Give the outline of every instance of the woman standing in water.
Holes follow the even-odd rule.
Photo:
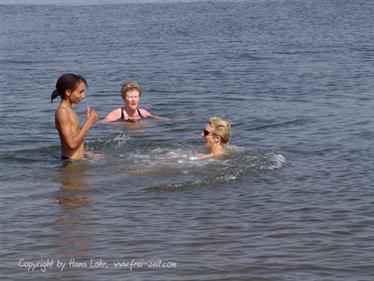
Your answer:
[[[71,73],[67,73],[60,76],[56,83],[56,87],[51,96],[51,102],[60,95],[61,101],[55,113],[55,125],[60,137],[61,149],[61,159],[77,160],[83,158],[87,154],[84,149],[84,139],[90,129],[97,120],[98,116],[97,112],[93,109],[87,108],[86,119],[82,127],[80,127],[79,119],[72,107],[73,104],[78,104],[84,99],[86,95],[85,93],[87,85],[86,81],[82,76]]]
[[[144,109],[139,108],[139,104],[141,95],[141,86],[136,82],[127,82],[122,86],[121,91],[121,96],[125,104],[125,107],[118,108],[109,113],[105,118],[103,122],[127,121],[128,122],[137,122],[141,119],[150,117],[154,118],[159,119],[160,117],[153,115],[148,111]]]
[[[218,117],[211,117],[203,130],[201,135],[203,139],[205,146],[208,150],[210,154],[201,155],[202,158],[215,156],[214,157],[223,155],[225,151],[226,144],[230,141],[231,135],[231,127],[230,123]]]

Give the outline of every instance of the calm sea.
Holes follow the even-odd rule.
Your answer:
[[[374,281],[374,127],[374,3],[369,0],[312,0],[190,1],[107,2],[103,1],[15,2],[2,0],[0,7],[0,280],[67,280],[71,281],[112,280],[303,280]],[[122,82],[136,79],[143,87],[142,106],[155,114],[168,117],[169,121],[146,120],[136,125],[96,123],[86,138],[86,149],[101,154],[103,159],[61,163],[58,134],[54,127],[54,112],[59,102],[49,103],[58,76],[65,72],[81,73],[89,81],[87,99],[74,107],[83,122],[85,106],[95,107],[102,118],[113,109],[122,106],[119,90]],[[200,134],[208,118],[214,114],[232,122],[233,134],[229,157],[224,160],[191,161],[191,154],[205,151]]]

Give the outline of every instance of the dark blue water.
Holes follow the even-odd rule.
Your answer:
[[[0,280],[359,280],[374,280],[374,172],[373,168],[374,72],[374,4],[370,1],[307,0],[218,1],[127,3],[97,1],[81,4],[64,2],[34,5],[0,2]],[[137,125],[96,123],[86,138],[86,149],[103,155],[103,159],[64,163],[58,160],[60,152],[58,135],[54,127],[54,112],[59,102],[50,103],[50,95],[57,79],[64,72],[81,73],[89,82],[87,98],[75,108],[83,123],[85,106],[95,107],[102,118],[113,109],[122,106],[119,92],[122,82],[137,80],[144,88],[141,104],[155,114],[168,117],[169,121],[147,120]],[[208,118],[214,114],[232,122],[233,135],[228,160],[191,161],[191,154],[204,151],[200,133]],[[50,265],[28,270],[26,266],[40,261]]]

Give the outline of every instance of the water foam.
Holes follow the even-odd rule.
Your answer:
[[[237,180],[242,176],[248,174],[253,174],[259,171],[270,171],[284,167],[287,162],[285,157],[281,154],[273,152],[261,152],[233,146],[224,160],[212,159],[199,161],[190,159],[191,151],[182,151],[184,150],[171,151],[166,149],[162,150],[158,150],[158,154],[164,152],[162,161],[159,161],[153,164],[161,170],[161,165],[168,162],[170,175],[175,174],[190,175],[193,179],[184,181],[157,185],[146,189],[148,191],[177,191],[186,188],[209,186],[215,186]],[[169,162],[173,159],[180,159],[174,163]],[[174,182],[179,179],[172,178]],[[179,158],[183,156],[183,161]],[[165,168],[164,173],[168,170]]]

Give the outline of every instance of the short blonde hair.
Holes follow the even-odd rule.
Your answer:
[[[124,83],[121,88],[121,95],[124,100],[125,97],[127,92],[131,90],[137,90],[139,93],[139,98],[141,95],[142,89],[140,85],[136,82],[134,81],[131,81]]]
[[[209,125],[214,128],[214,134],[220,136],[223,144],[227,144],[230,141],[231,137],[231,127],[230,123],[218,117],[214,116],[215,117],[211,117],[208,122]]]

